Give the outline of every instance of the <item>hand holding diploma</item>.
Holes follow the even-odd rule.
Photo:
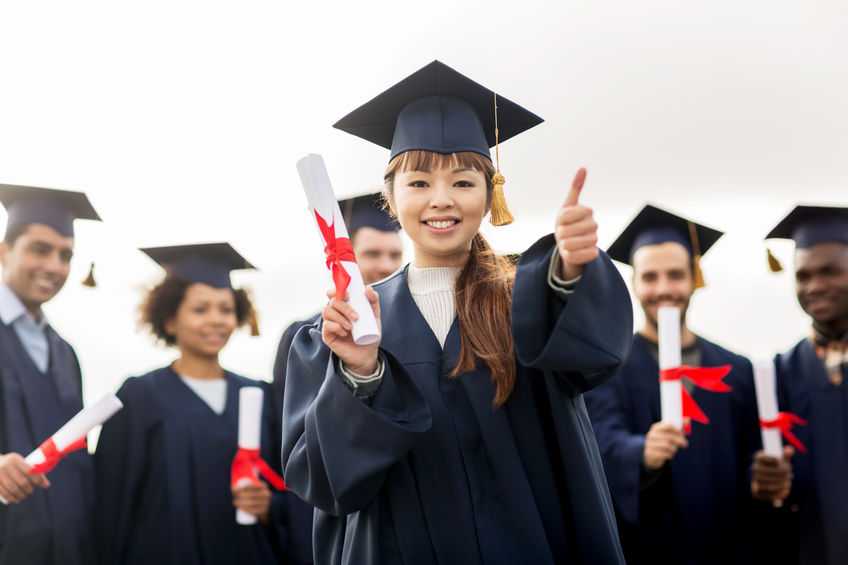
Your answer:
[[[580,168],[576,174],[567,198],[557,214],[554,233],[557,247],[562,261],[560,276],[563,280],[570,280],[581,276],[585,265],[597,258],[599,254],[597,246],[597,232],[598,226],[594,219],[592,208],[579,204],[579,198],[583,188],[587,174],[585,168]]]
[[[257,521],[257,516],[264,524],[267,520],[271,499],[270,489],[259,479],[260,475],[279,491],[285,490],[285,484],[282,477],[275,472],[260,456],[262,413],[264,394],[260,387],[241,387],[239,394],[239,413],[238,450],[231,466],[231,490],[233,494],[233,503],[236,508],[236,522],[242,525],[254,525]]]
[[[108,394],[96,403],[82,410],[61,427],[56,433],[45,441],[21,462],[18,454],[8,454],[0,457],[0,502],[19,502],[31,494],[33,485],[45,488],[50,484],[43,475],[52,470],[68,454],[86,448],[86,436],[92,429],[108,420],[124,406],[114,394]],[[29,478],[27,482],[22,481],[19,473],[23,470]]]
[[[370,375],[377,370],[380,340],[366,345],[357,345],[352,334],[353,327],[358,315],[347,301],[338,299],[333,289],[327,293],[330,300],[322,313],[322,340],[341,360],[348,369],[359,375]],[[378,294],[368,286],[365,293],[377,323],[378,334],[380,330],[380,307]]]
[[[310,154],[298,161],[297,167],[310,208],[324,243],[324,250],[327,268],[331,271],[336,293],[338,299],[348,301],[357,315],[352,321],[351,334],[356,345],[368,345],[379,341],[379,326],[370,306],[362,276],[356,261],[345,222],[334,194],[324,162],[320,155]]]

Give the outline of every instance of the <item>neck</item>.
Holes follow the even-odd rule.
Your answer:
[[[470,251],[468,250],[451,254],[441,255],[434,255],[422,250],[417,245],[415,249],[414,266],[421,268],[446,267],[463,267],[469,258]]]
[[[199,356],[185,351],[181,351],[181,355],[173,364],[174,371],[181,375],[199,379],[218,379],[223,378],[224,372],[218,360],[217,356],[213,357]]]
[[[658,329],[656,324],[647,321],[639,332],[639,333],[648,340],[654,343],[659,343]],[[696,341],[696,337],[694,333],[690,331],[684,323],[681,327],[681,347],[688,347],[694,345]]]

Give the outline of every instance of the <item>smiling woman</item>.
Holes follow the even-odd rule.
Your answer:
[[[103,427],[96,454],[98,541],[102,563],[204,563],[223,564],[246,562],[261,564],[279,563],[292,540],[284,529],[290,495],[283,492],[273,493],[264,482],[231,485],[230,469],[238,448],[239,392],[242,387],[268,388],[264,382],[254,381],[222,369],[218,357],[235,330],[253,318],[253,307],[245,291],[232,288],[230,270],[254,268],[227,243],[143,249],[168,271],[164,280],[150,291],[141,308],[142,321],[159,340],[178,349],[179,357],[172,365],[126,381],[118,393],[125,405],[123,413]],[[267,461],[277,461],[279,425],[269,394],[265,394],[261,428],[261,456]],[[260,525],[249,527],[236,525],[234,508],[258,517]]]

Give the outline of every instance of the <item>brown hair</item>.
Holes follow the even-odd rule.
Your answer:
[[[480,360],[487,365],[496,388],[494,404],[500,406],[506,402],[514,387],[516,376],[511,319],[512,288],[515,274],[515,266],[508,258],[496,255],[483,236],[478,232],[471,241],[470,255],[457,280],[454,292],[456,309],[460,332],[461,346],[458,363],[451,373],[453,378],[474,369]],[[464,152],[445,155],[432,152],[415,150],[403,153],[390,162],[385,173],[385,195],[388,204],[392,202],[394,177],[399,172],[415,170],[428,172],[439,168],[472,168],[484,174],[487,186],[487,211],[491,204],[493,187],[492,180],[495,170],[490,160],[476,153]]]
[[[178,277],[167,276],[163,281],[147,292],[140,306],[140,326],[147,328],[156,339],[169,346],[176,345],[176,337],[166,331],[166,325],[176,314],[185,297],[187,289],[194,283]],[[247,324],[255,314],[253,304],[247,292],[243,289],[233,289],[235,310],[238,328]]]

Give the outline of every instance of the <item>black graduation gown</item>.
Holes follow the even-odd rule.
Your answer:
[[[262,433],[262,457],[279,471],[276,458],[279,442],[272,432],[273,414],[266,384],[226,372],[227,398],[224,414],[218,415],[180,379],[169,366],[126,381],[117,394],[125,408],[104,425],[95,456],[98,491],[96,510],[96,532],[100,563],[104,565],[170,565],[222,565],[288,563],[279,556],[286,553],[286,530],[281,508],[285,494],[274,491],[269,526],[237,526],[230,487],[230,467],[237,449],[239,389],[244,386],[261,386],[266,392]]]
[[[94,497],[93,468],[90,456],[86,451],[79,451],[68,456],[49,473],[50,489],[38,489],[22,503],[8,506],[0,505],[0,565],[89,565],[92,553],[90,530]],[[0,453],[15,452],[25,457],[82,408],[82,385],[79,364],[73,349],[49,326],[46,330],[49,349],[50,363],[46,375],[37,368],[12,327],[0,323]]]
[[[780,409],[790,411],[809,421],[808,425],[793,428],[793,433],[807,446],[808,454],[797,453],[793,458],[794,483],[789,508],[798,508],[795,524],[800,530],[800,562],[804,565],[842,565],[848,563],[848,371],[841,385],[835,385],[830,382],[823,363],[818,357],[809,339],[804,339],[776,359]]]
[[[609,377],[627,354],[632,330],[632,310],[625,284],[606,254],[587,266],[575,291],[565,302],[548,287],[547,274],[555,240],[548,235],[522,255],[513,292],[512,327],[515,342],[517,377],[514,393],[502,408],[493,407],[495,390],[486,365],[453,379],[447,376],[458,360],[460,337],[456,320],[442,349],[411,297],[405,269],[375,286],[381,300],[383,337],[380,350],[387,363],[380,387],[370,401],[359,400],[343,382],[335,358],[323,344],[317,326],[299,330],[290,353],[284,409],[283,460],[290,488],[317,508],[314,538],[316,564],[543,564],[562,563],[623,564],[623,560],[600,458],[581,393]]]
[[[585,396],[603,459],[619,523],[625,555],[629,564],[690,564],[749,563],[751,547],[755,538],[747,520],[754,508],[750,493],[749,469],[754,451],[759,448],[759,432],[751,362],[702,338],[696,340],[704,367],[732,364],[732,371],[724,380],[733,387],[733,393],[719,394],[695,388],[692,395],[710,419],[709,426],[694,422],[688,448],[681,450],[669,464],[641,489],[646,476],[642,465],[645,438],[650,426],[660,420],[659,367],[648,340],[636,334],[629,358],[615,377]]]
[[[296,334],[303,327],[317,324],[322,314],[318,313],[308,319],[294,322],[289,325],[284,332],[278,345],[273,368],[273,395],[277,408],[281,413],[282,407],[282,401],[285,390],[285,379],[289,353]]]

